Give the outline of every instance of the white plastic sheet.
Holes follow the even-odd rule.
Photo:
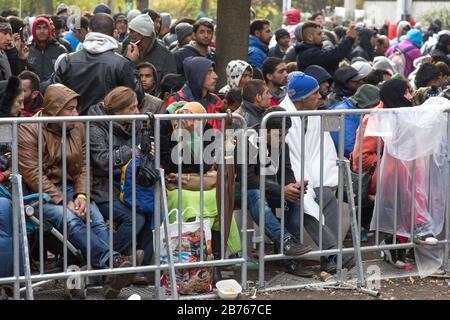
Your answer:
[[[371,229],[375,230],[377,226],[377,210],[379,210],[378,223],[379,231],[409,238],[411,237],[411,227],[426,226],[420,232],[431,233],[437,236],[442,232],[445,220],[446,204],[448,189],[448,153],[447,130],[447,113],[442,111],[450,108],[450,101],[443,98],[431,98],[422,105],[417,107],[399,109],[371,115],[365,135],[380,136],[384,139],[384,149],[380,167],[380,180]],[[416,247],[415,254],[419,272],[422,277],[428,276],[439,268],[442,263],[443,246]],[[396,162],[398,168],[397,175],[398,179],[397,198],[395,202],[395,170]],[[395,212],[397,212],[397,227],[394,231]]]

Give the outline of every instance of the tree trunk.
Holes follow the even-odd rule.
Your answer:
[[[202,0],[201,3],[201,10],[206,13],[208,13],[209,9],[210,0]]]
[[[217,13],[217,24],[216,41],[217,45],[216,52],[216,59],[217,63],[216,67],[216,71],[219,77],[218,87],[220,88],[226,84],[226,78],[225,69],[229,61],[239,59],[246,61],[248,60],[248,42],[250,18],[250,10],[251,0],[218,0]]]
[[[53,15],[54,14],[53,9],[53,1],[51,0],[43,0],[42,3],[42,8],[45,13]]]
[[[136,1],[137,5],[137,9],[141,11],[145,9],[149,8],[148,1],[149,0],[138,0]]]

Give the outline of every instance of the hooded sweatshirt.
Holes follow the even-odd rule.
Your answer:
[[[351,55],[351,59],[355,58],[356,57],[361,57],[368,61],[369,62],[373,61],[373,59],[375,55],[375,51],[370,41],[373,35],[374,35],[374,30],[364,28],[358,35],[359,41],[359,43],[357,47],[352,51]]]
[[[49,20],[43,17],[39,17],[34,20],[32,28],[33,42],[29,47],[29,51],[30,51],[27,63],[28,69],[36,73],[42,82],[43,82],[49,79],[54,71],[54,68],[56,60],[61,54],[67,53],[67,49],[51,37],[52,30]],[[48,30],[47,40],[43,41],[38,41],[36,30],[37,24],[46,23]]]
[[[290,9],[285,12],[285,16],[287,20],[286,30],[289,32],[290,36],[290,41],[289,45],[291,46],[296,44],[297,39],[296,38],[295,31],[299,24],[300,24],[301,18],[301,14],[300,10],[296,9]]]
[[[186,83],[181,90],[171,95],[166,104],[167,107],[174,102],[183,101],[193,102],[194,101],[199,102],[207,111],[209,113],[213,114],[219,112],[222,104],[222,100],[218,96],[209,91],[205,97],[202,96],[203,90],[203,85],[209,69],[212,65],[214,68],[214,63],[206,58],[200,57],[188,57],[184,62],[184,67]],[[209,120],[208,122],[216,129],[220,129],[221,127],[220,120]]]
[[[83,43],[83,46],[85,50],[92,54],[98,54],[103,53],[110,50],[118,50],[118,45],[117,40],[107,35],[101,33],[95,32],[91,32],[87,34]]]
[[[248,68],[252,69],[252,67],[246,62],[242,60],[234,60],[229,62],[226,69],[227,83],[228,84],[221,89],[220,89],[219,93],[222,94],[226,94],[230,89],[238,87],[241,79],[245,71]]]
[[[397,24],[396,33],[396,38],[391,41],[390,44],[393,45],[400,43],[402,35],[401,34],[402,30],[407,26],[411,27],[410,23],[406,21],[401,21]]]

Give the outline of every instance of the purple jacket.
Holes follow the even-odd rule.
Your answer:
[[[410,47],[414,47],[414,49],[412,49],[405,53],[405,57],[406,61],[404,75],[406,77],[414,70],[414,66],[413,63],[415,59],[421,56],[421,54],[420,49],[415,46],[412,41],[408,39],[403,39],[398,45],[399,50],[404,51],[408,48]],[[386,51],[385,56],[388,57],[393,54],[396,45],[393,45]]]

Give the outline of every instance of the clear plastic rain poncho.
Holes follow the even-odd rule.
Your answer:
[[[397,109],[387,112],[371,114],[365,134],[369,136],[381,136],[384,141],[384,150],[380,166],[380,178],[371,229],[390,234],[411,238],[411,229],[415,235],[431,233],[440,239],[444,236],[443,231],[446,213],[446,206],[448,190],[448,152],[447,129],[447,113],[442,111],[450,108],[450,101],[443,98],[430,98],[422,105],[417,107]],[[442,245],[433,246],[425,245],[417,245],[415,249],[416,262],[421,277],[426,277],[441,267],[443,261],[444,249]],[[396,162],[398,179],[397,190],[397,201],[395,201],[395,172]]]

